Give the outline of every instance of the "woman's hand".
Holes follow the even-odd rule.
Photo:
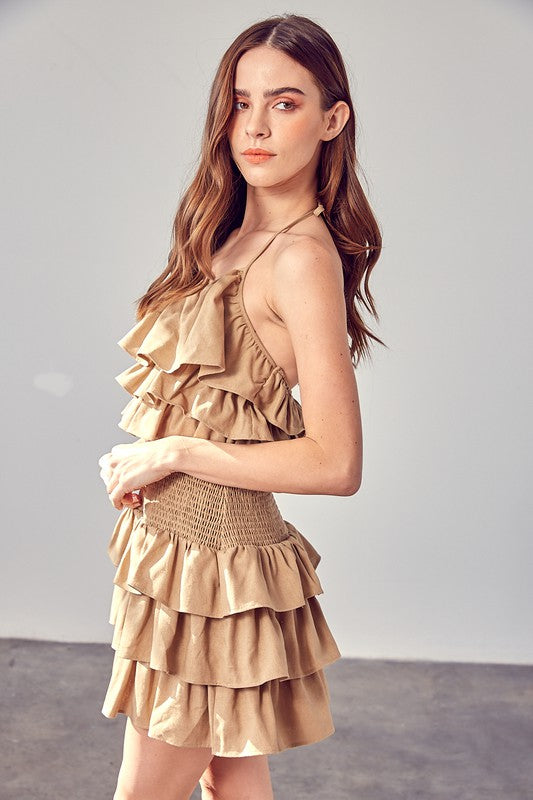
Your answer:
[[[140,496],[131,493],[141,490],[147,485],[162,479],[176,470],[173,462],[175,458],[167,436],[166,438],[146,442],[142,441],[126,444],[120,444],[113,447],[110,452],[105,454],[99,459],[100,475],[104,481],[111,501],[115,508],[120,510],[126,506],[133,507],[139,506],[141,502]]]

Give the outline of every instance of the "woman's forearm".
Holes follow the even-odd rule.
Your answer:
[[[344,463],[342,458],[326,454],[317,442],[306,436],[294,439],[250,444],[237,444],[211,441],[200,438],[181,436],[170,436],[163,439],[166,445],[164,458],[171,472],[183,472],[212,482],[262,491],[302,494],[350,495],[355,493],[359,487],[358,470],[351,465]]]

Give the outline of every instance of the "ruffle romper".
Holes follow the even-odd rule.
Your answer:
[[[122,509],[107,549],[116,569],[110,615],[114,661],[102,712],[109,719],[122,712],[151,737],[181,747],[210,747],[213,755],[234,757],[267,754],[318,741],[334,733],[329,691],[323,668],[341,657],[316,596],[324,592],[315,571],[321,555],[291,523],[283,519],[272,492],[233,487],[178,472],[144,488],[142,507]],[[240,444],[292,439],[305,435],[301,404],[293,397],[283,369],[276,364],[260,340],[244,307],[242,290],[246,271],[277,235],[309,215],[323,212],[321,204],[278,231],[244,269],[232,269],[193,294],[170,303],[164,310],[149,312],[118,343],[136,362],[115,378],[132,397],[121,413],[119,427],[145,441],[175,434]]]

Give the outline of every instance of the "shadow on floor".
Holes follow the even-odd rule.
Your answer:
[[[330,689],[336,733],[321,742],[269,756],[276,800],[533,800],[533,666],[485,665],[342,659],[325,669]],[[108,721],[100,712],[112,662],[112,651],[108,645],[48,643],[14,639],[0,640],[2,744],[0,751],[0,799],[9,800],[112,800],[121,754],[124,717]],[[199,789],[192,798],[200,800]]]

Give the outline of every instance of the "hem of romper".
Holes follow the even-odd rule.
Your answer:
[[[234,751],[218,751],[214,750],[208,745],[196,745],[196,747],[200,747],[211,750],[213,756],[226,757],[249,757],[255,755],[276,755],[293,748],[315,744],[333,735],[336,731],[335,727],[331,726],[330,730],[319,737],[311,740],[307,739],[303,739],[291,742],[282,748],[265,750],[246,753]],[[118,711],[113,715],[102,712],[106,718],[113,719],[121,715],[126,716],[138,728],[144,731],[150,739],[168,744],[178,747],[184,747],[184,745],[178,745],[173,743],[160,735],[152,734],[150,730],[140,724],[135,717],[123,711]]]

